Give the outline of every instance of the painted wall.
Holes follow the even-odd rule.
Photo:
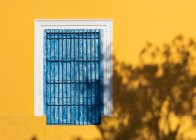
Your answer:
[[[152,126],[158,119],[158,126],[161,131],[151,134],[150,127],[146,127],[140,126],[127,129],[121,135],[115,134],[120,127],[130,124],[130,120],[137,123],[138,120],[130,119],[130,114],[120,114],[115,107],[115,115],[109,118],[105,117],[101,126],[45,126],[45,117],[33,117],[34,109],[34,31],[34,19],[45,18],[108,18],[113,19],[113,53],[115,57],[115,61],[123,62],[128,65],[133,65],[135,66],[140,64],[138,57],[140,52],[148,41],[154,44],[160,44],[171,41],[176,36],[181,34],[186,38],[192,37],[194,39],[196,35],[196,7],[196,1],[192,0],[166,0],[162,1],[158,0],[120,0],[101,0],[97,1],[87,0],[79,0],[75,1],[67,0],[13,0],[9,1],[3,0],[0,5],[0,80],[0,139],[5,140],[53,140],[76,139],[82,138],[86,140],[91,140],[95,138],[99,139],[119,139],[119,137],[123,140],[129,139],[129,131],[136,130],[133,136],[140,134],[144,137],[140,138],[157,139],[153,134],[162,133],[168,135],[175,133],[179,122],[183,122],[183,126],[178,132],[176,139],[182,135],[182,139],[196,139],[196,126],[194,116],[194,111],[186,113],[181,113],[178,117],[174,111],[168,112],[168,110],[164,111],[164,107],[168,104],[167,100],[162,101],[163,111],[167,114],[154,116],[151,112],[144,119],[144,125],[146,120],[151,119]],[[121,76],[114,78],[114,89],[115,95],[123,95],[128,93],[122,89],[118,92],[118,85],[115,80],[123,80]],[[172,121],[171,125],[163,125],[168,123]],[[131,102],[129,100],[125,100],[125,103]],[[120,107],[121,104],[114,104]],[[196,102],[191,99],[190,102]],[[144,114],[137,114],[141,116]],[[193,110],[195,106],[191,104],[193,106]]]

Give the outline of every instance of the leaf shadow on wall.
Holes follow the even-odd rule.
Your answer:
[[[113,58],[113,91],[114,115],[115,117],[104,118],[101,125],[97,126],[102,136],[102,140],[177,140],[186,139],[183,134],[190,130],[183,130],[184,120],[184,116],[189,116],[196,115],[196,76],[194,68],[196,63],[196,43],[192,38],[185,39],[181,34],[173,39],[170,43],[159,45],[155,45],[148,42],[140,53],[139,58],[140,60],[138,65],[131,65],[120,62],[115,58]],[[192,123],[196,122],[196,117],[190,117]],[[191,125],[196,125],[196,123]]]
[[[182,133],[178,133],[181,127],[180,119],[185,115],[192,115],[196,113],[196,102],[196,76],[193,69],[196,59],[196,42],[192,39],[185,40],[183,36],[179,35],[171,41],[171,43],[158,46],[148,42],[141,52],[139,57],[140,59],[140,64],[136,66],[128,65],[123,63],[119,63],[114,57],[113,91],[114,95],[114,114],[117,116],[118,124],[111,125],[111,119],[103,119],[103,125],[98,126],[104,140],[126,140],[133,139],[142,140],[146,139],[151,140],[167,140],[184,139]],[[176,123],[172,123],[176,120]]]
[[[29,140],[38,140],[36,136],[31,136],[33,137]]]

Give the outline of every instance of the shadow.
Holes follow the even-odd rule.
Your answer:
[[[34,136],[29,140],[38,140],[36,136]]]
[[[158,46],[148,42],[139,55],[140,62],[137,66],[120,62],[115,58],[113,58],[113,94],[114,114],[118,123],[113,124],[110,118],[102,120],[102,125],[97,126],[101,133],[103,140],[171,140],[184,139],[183,133],[179,131],[183,125],[180,121],[183,116],[196,115],[196,76],[194,66],[196,59],[196,42],[192,39],[186,39],[180,34],[169,43]]]
[[[75,138],[72,139],[74,140],[81,140],[83,139],[79,137],[75,137]]]

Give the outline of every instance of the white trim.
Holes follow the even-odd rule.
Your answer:
[[[104,116],[111,116],[112,114],[112,61],[112,20],[110,19],[99,19],[95,20],[87,19],[67,19],[63,20],[59,19],[37,19],[35,20],[34,31],[34,115],[37,116],[42,116],[44,115],[44,111],[43,90],[43,42],[44,38],[43,37],[43,33],[44,29],[103,29],[103,42],[104,64]]]

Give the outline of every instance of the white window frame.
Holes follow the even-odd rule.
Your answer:
[[[111,116],[112,114],[113,99],[112,94],[112,25],[113,21],[110,19],[94,19],[96,20],[88,19],[37,19],[35,20],[34,21],[34,115],[37,116],[45,116],[44,112],[43,81],[43,47],[44,37],[43,32],[44,34],[44,29],[102,29],[103,31],[103,51],[104,63],[103,61],[104,67],[104,94],[103,92],[104,100],[104,116]]]

